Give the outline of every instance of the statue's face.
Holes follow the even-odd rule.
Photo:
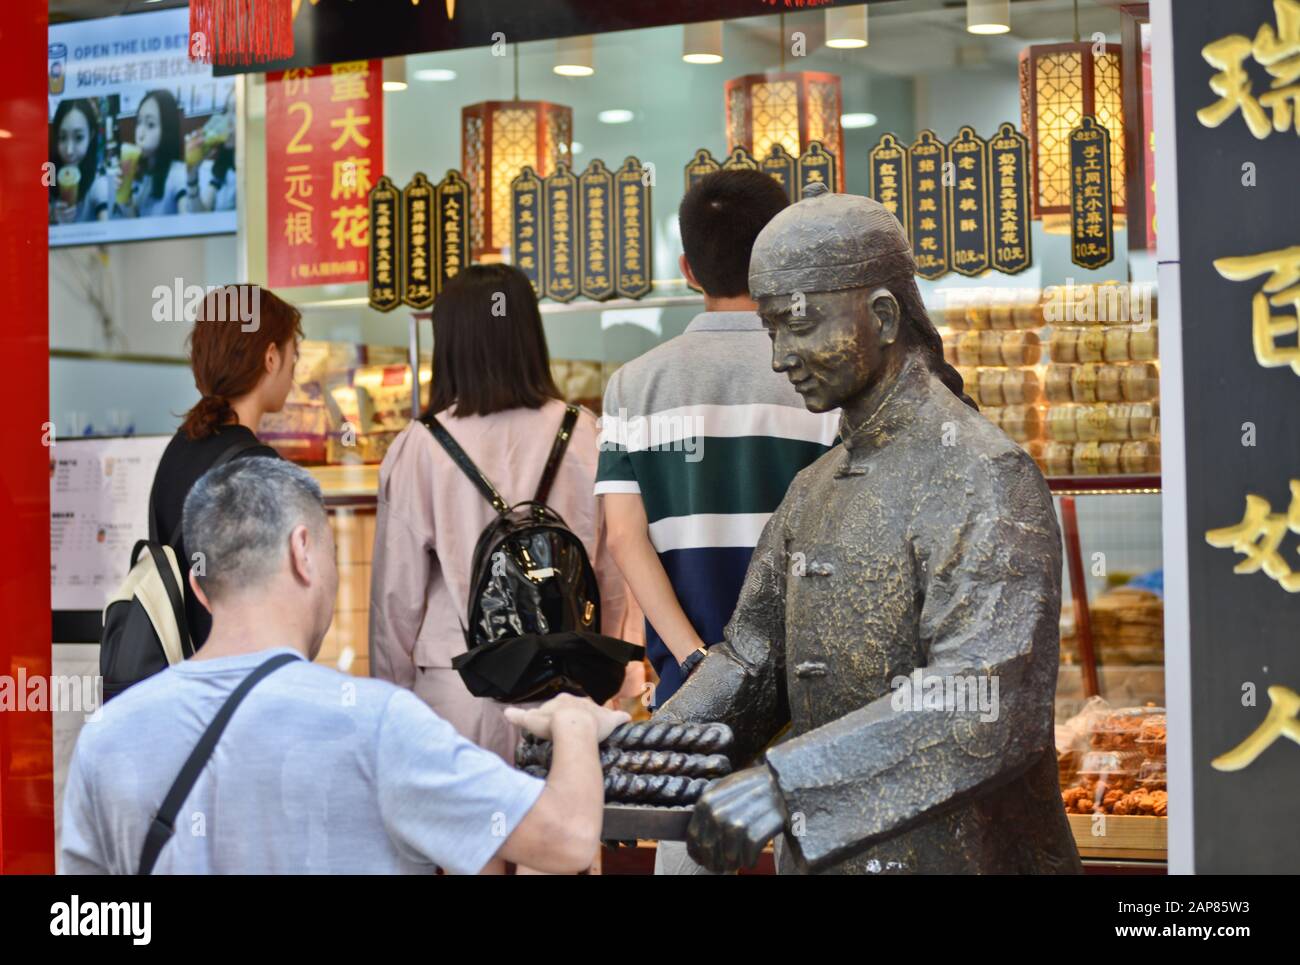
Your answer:
[[[874,381],[883,366],[880,326],[872,310],[869,288],[858,288],[839,291],[765,296],[758,299],[758,312],[772,340],[773,350],[772,366],[775,371],[785,373],[811,412],[824,412],[838,408],[861,395]]]

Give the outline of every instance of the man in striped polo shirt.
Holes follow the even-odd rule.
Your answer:
[[[839,412],[811,414],[785,376],[772,370],[771,345],[748,291],[748,269],[753,242],[766,223],[788,204],[784,191],[767,173],[730,169],[704,177],[684,197],[678,213],[684,251],[679,266],[690,285],[703,291],[705,309],[681,334],[621,367],[611,378],[605,396],[596,494],[601,496],[612,553],[647,618],[646,649],[659,678],[655,705],[668,700],[703,656],[704,648],[719,641],[736,604],[751,556],[765,522],[780,503],[795,475],[826,451],[837,437]]]

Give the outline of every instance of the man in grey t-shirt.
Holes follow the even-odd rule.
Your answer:
[[[460,736],[411,693],[379,680],[354,678],[311,663],[331,622],[338,579],[334,547],[318,487],[308,473],[284,461],[255,458],[235,461],[203,476],[185,501],[184,542],[196,563],[190,584],[213,615],[213,631],[198,655],[126,690],[83,728],[71,763],[64,803],[61,869],[68,873],[137,873],[147,829],[181,767],[226,698],[249,673],[275,653],[297,653],[301,658],[269,674],[240,704],[178,816],[174,835],[163,848],[154,869],[158,873],[430,873],[476,873],[494,856],[552,873],[575,872],[590,866],[598,845],[604,792],[596,744],[627,716],[566,695],[530,711],[508,710],[514,721],[555,742],[552,768],[546,782],[525,775]]]

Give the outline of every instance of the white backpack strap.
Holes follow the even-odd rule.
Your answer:
[[[181,575],[175,552],[170,546],[162,546],[160,554],[156,552],[160,547],[155,546],[152,551],[137,557],[137,561],[108,605],[135,597],[139,600],[158,637],[169,665],[181,662],[186,656],[185,642],[188,638],[188,628],[183,622],[185,614]],[[157,563],[160,557],[165,561],[174,586],[179,592],[179,602],[173,599]]]

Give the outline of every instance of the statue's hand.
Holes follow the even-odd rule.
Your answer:
[[[786,815],[783,801],[771,773],[765,765],[737,772],[719,781],[701,796],[696,804],[688,830],[688,852],[691,858],[711,871],[724,872],[754,865],[765,845],[783,829]]]

